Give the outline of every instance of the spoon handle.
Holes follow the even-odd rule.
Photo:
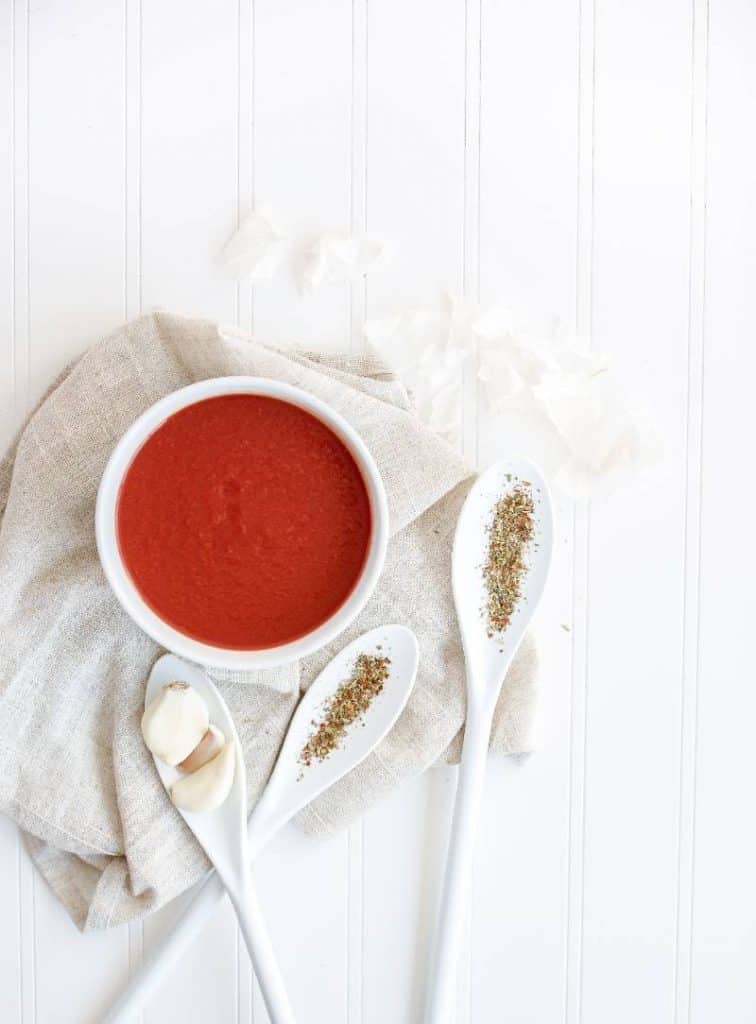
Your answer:
[[[213,870],[193,889],[190,901],[172,930],[159,942],[132,977],[101,1024],[125,1024],[133,1019],[144,1007],[150,996],[197,936],[203,924],[221,904],[227,892],[217,873]],[[261,945],[255,944],[255,956],[251,954],[254,970],[267,971],[267,977],[275,979],[278,970],[273,959],[272,964],[276,974],[270,975],[272,950],[267,936]],[[270,1018],[277,1022],[292,1022],[293,1018],[284,993],[283,1006],[287,1008],[289,1016],[274,1016],[274,1010],[269,1007]],[[261,934],[255,928],[244,930],[241,910],[236,906],[238,916],[249,949],[249,938]],[[282,986],[274,981],[265,987],[260,973],[258,977],[264,998],[267,991],[278,993]],[[259,925],[261,919],[257,900],[253,890],[252,900],[246,904],[254,909],[253,923]],[[277,998],[276,1005],[281,1006],[283,1001]],[[258,956],[257,950],[262,950],[262,959]]]
[[[122,1024],[133,1019],[144,1007],[148,999],[177,962],[227,895],[227,891],[215,870],[211,870],[190,892],[188,902],[183,912],[171,930],[162,937],[132,976],[101,1024]],[[263,799],[248,820],[248,837],[251,856],[256,856],[275,828],[275,823],[265,809],[267,805]]]
[[[461,938],[469,899],[476,838],[481,805],[493,709],[469,707],[465,729],[444,885],[434,964],[431,977],[431,986],[426,1012],[426,1024],[450,1024],[454,1008]]]
[[[295,1024],[294,1016],[261,910],[248,857],[246,856],[238,885],[228,891],[234,905],[253,968],[259,984],[271,1024]]]
[[[152,993],[183,955],[185,951],[201,930],[204,924],[223,901],[227,891],[214,869],[190,891],[188,903],[172,930],[162,937],[132,976],[105,1018],[102,1024],[124,1024],[141,1011]],[[247,826],[251,855],[255,857],[272,831],[267,816],[261,829],[252,823],[258,822],[259,817],[254,811]]]
[[[144,1007],[151,994],[197,936],[202,924],[222,902],[226,894],[226,889],[215,871],[211,870],[192,890],[189,902],[172,930],[158,942],[128,982],[126,986],[103,1020],[102,1024],[122,1024],[133,1019]]]

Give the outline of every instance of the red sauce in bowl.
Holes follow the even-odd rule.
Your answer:
[[[117,503],[117,537],[121,558],[143,600],[164,621],[186,635],[213,646],[242,650],[265,649],[295,640],[326,622],[348,598],[364,568],[372,529],[369,497],[360,469],[342,441],[319,418],[288,402],[260,395],[236,394],[202,400],[171,415],[142,445],[124,476]]]

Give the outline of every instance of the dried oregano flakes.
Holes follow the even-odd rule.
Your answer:
[[[312,720],[313,730],[298,758],[300,765],[307,768],[314,761],[324,762],[341,745],[348,727],[356,722],[361,721],[375,699],[382,691],[389,676],[391,662],[389,657],[362,653],[357,657],[350,677],[340,684],[335,693],[323,704],[323,712],[319,721]]]
[[[488,549],[483,571],[486,595],[485,615],[489,637],[500,635],[508,628],[522,595],[522,585],[528,568],[527,552],[535,534],[534,503],[532,491],[528,482],[519,482],[496,502],[488,529]]]

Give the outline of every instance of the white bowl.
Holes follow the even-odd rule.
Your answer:
[[[321,400],[291,385],[262,378],[236,376],[206,380],[188,386],[166,396],[144,412],[125,433],[114,450],[104,471],[97,497],[95,523],[98,552],[106,576],[118,600],[136,624],[166,649],[190,660],[208,666],[234,670],[249,670],[278,666],[308,655],[331,641],[353,621],[370,597],[383,567],[388,539],[388,508],[384,486],[375,462],[361,438],[341,416]],[[283,400],[306,410],[326,424],[347,447],[361,471],[369,496],[372,519],[372,528],[366,561],[358,581],[347,599],[331,617],[311,632],[293,641],[274,647],[251,650],[228,649],[197,641],[164,622],[143,600],[121,560],[116,533],[117,500],[122,481],[136,453],[151,434],[172,414],[189,405],[210,397],[240,393],[261,395]]]

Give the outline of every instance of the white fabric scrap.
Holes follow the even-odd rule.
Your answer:
[[[251,213],[243,219],[238,228],[225,247],[221,255],[221,264],[228,275],[239,281],[246,280],[253,282],[272,279],[280,267],[284,253],[284,240],[272,223],[269,211],[264,208]]]
[[[631,480],[639,471],[659,458],[661,445],[656,429],[646,414],[632,407],[615,386],[609,370],[590,369],[548,373],[534,390],[535,397],[566,444],[569,453],[557,472],[557,482],[567,492],[577,497],[587,497],[608,493]]]
[[[382,244],[364,236],[336,233],[324,233],[312,241],[304,251],[301,264],[301,285],[303,292],[312,293],[324,284],[348,283],[364,275],[384,256],[384,248]]]
[[[484,309],[447,295],[437,308],[414,310],[365,324],[365,334],[407,384],[422,418],[443,435],[453,438],[461,423],[463,366],[473,363],[493,416],[524,403],[539,411],[535,420],[550,434],[549,449],[562,453],[553,468],[556,483],[570,495],[582,497],[604,493],[631,479],[659,457],[660,445],[649,416],[632,407],[617,385],[606,357],[588,350],[585,339],[535,336],[520,327],[506,302]],[[544,447],[544,437],[531,438],[534,451]]]

